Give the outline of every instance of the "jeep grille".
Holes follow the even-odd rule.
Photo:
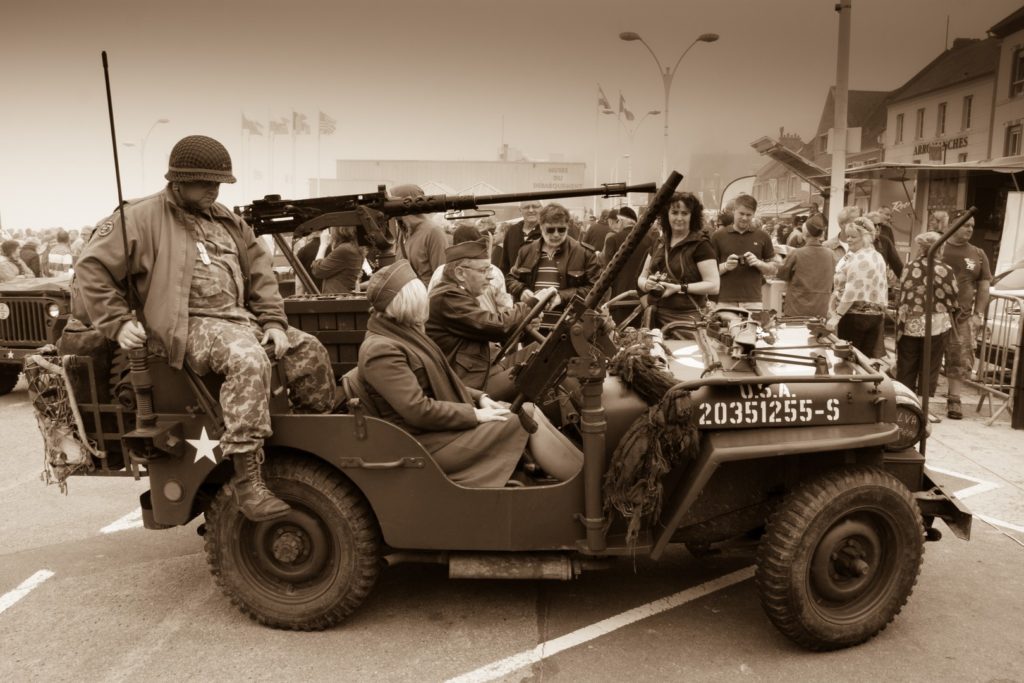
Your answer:
[[[47,302],[43,300],[28,300],[13,298],[0,299],[11,310],[6,320],[0,320],[0,344],[15,346],[23,345],[30,346],[41,346],[47,344]]]

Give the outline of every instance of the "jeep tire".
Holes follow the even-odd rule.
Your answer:
[[[18,383],[20,374],[20,367],[16,366],[2,366],[0,369],[0,396],[10,393]]]
[[[330,628],[352,613],[363,602],[375,584],[380,568],[380,537],[378,525],[361,493],[336,470],[321,462],[294,456],[275,457],[269,453],[263,468],[268,487],[293,508],[286,517],[256,524],[242,516],[229,485],[222,486],[206,514],[205,549],[210,570],[224,593],[244,613],[261,624],[276,628],[309,631]]]
[[[755,581],[763,608],[778,630],[800,645],[811,650],[833,650],[865,642],[886,628],[906,603],[918,578],[923,555],[924,528],[919,510],[911,493],[892,475],[877,467],[857,466],[824,473],[799,485],[772,514],[758,548]]]

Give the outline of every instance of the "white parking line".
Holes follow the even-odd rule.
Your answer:
[[[108,525],[100,529],[100,533],[107,534],[129,529],[143,527],[142,516],[142,510],[139,508]]]
[[[617,615],[540,644],[530,650],[524,651],[449,680],[448,683],[480,683],[494,680],[556,654],[617,630],[638,621],[682,605],[753,577],[755,569],[751,566],[663,598],[650,602]]]
[[[34,589],[53,576],[54,572],[45,569],[40,570],[24,581],[16,588],[0,597],[0,613],[2,613],[15,604],[23,598]]]
[[[1024,526],[1014,524],[984,515],[975,513],[974,517],[982,520],[994,526],[1005,528],[1017,532],[1024,533]]]
[[[959,498],[962,499],[1001,488],[1001,484],[984,480],[958,472],[930,466],[927,466],[928,470],[975,482],[974,486],[959,490],[953,493]]]

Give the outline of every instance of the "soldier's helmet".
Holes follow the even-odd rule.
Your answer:
[[[169,168],[164,177],[169,181],[189,182],[194,181],[211,181],[223,183],[235,183],[237,179],[233,176],[231,158],[225,147],[215,139],[200,135],[192,135],[181,139],[172,149],[169,159]]]

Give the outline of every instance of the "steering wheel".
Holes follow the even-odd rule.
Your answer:
[[[530,326],[533,321],[544,311],[551,299],[557,292],[552,289],[547,295],[540,297],[536,304],[533,306],[526,316],[512,332],[500,349],[492,361],[492,366],[499,361],[519,342],[524,333],[528,333],[538,341],[543,342],[546,338]]]

